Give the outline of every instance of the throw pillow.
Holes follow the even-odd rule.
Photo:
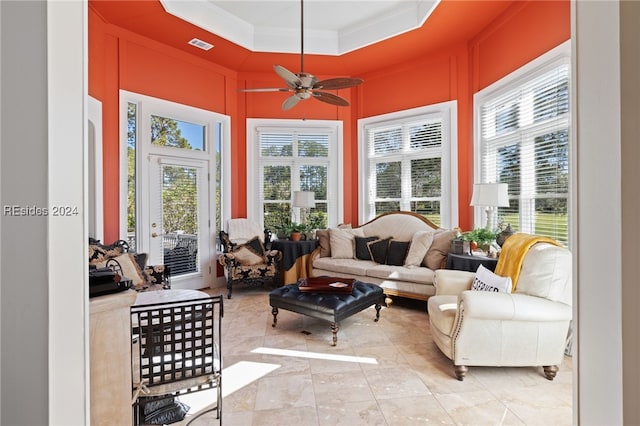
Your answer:
[[[239,264],[249,266],[266,262],[265,261],[263,256],[259,254],[253,249],[249,246],[243,244],[236,247],[232,252],[232,253]]]
[[[354,258],[354,234],[348,230],[333,228],[329,228],[331,255],[334,258],[345,258],[349,259]]]
[[[388,237],[388,238],[376,240],[368,243],[368,248],[370,252],[370,255],[373,261],[379,264],[385,264],[386,262],[389,243],[393,237]]]
[[[131,280],[133,285],[136,286],[141,284],[145,282],[145,276],[140,268],[133,255],[129,253],[125,253],[113,258],[113,260],[117,261],[121,268],[123,277],[125,277]],[[97,264],[98,267],[106,267],[109,260]]]
[[[376,236],[366,237],[355,236],[355,255],[357,259],[364,260],[372,260],[367,244],[368,243],[380,239]]]
[[[387,253],[386,264],[390,265],[399,266],[403,266],[405,261],[406,256],[409,248],[410,243],[407,241],[402,241],[390,240]]]
[[[502,277],[495,274],[481,264],[477,270],[471,289],[475,291],[487,291],[511,293],[512,287],[512,282],[511,277]]]
[[[456,231],[450,230],[443,230],[434,234],[433,241],[425,256],[423,263],[430,269],[435,270],[441,268],[444,260],[445,260],[450,249],[451,242],[456,235]]]
[[[404,266],[420,266],[422,263],[433,241],[434,235],[434,231],[418,231],[413,235],[406,258],[405,259]]]
[[[320,250],[319,257],[331,257],[330,237],[329,230],[325,229],[326,230],[316,230],[316,235],[318,239]]]
[[[124,253],[124,249],[120,246],[107,246],[100,244],[89,244],[88,252],[89,256],[89,264],[95,264],[102,263],[109,259],[114,258]]]
[[[243,244],[252,250],[257,254],[260,256],[263,256],[265,251],[264,247],[261,241],[258,236],[255,236],[255,237]]]

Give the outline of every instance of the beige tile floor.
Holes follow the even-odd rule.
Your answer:
[[[429,424],[454,425],[572,425],[572,375],[571,358],[566,357],[555,381],[546,381],[540,368],[511,368],[471,367],[463,383],[455,379],[451,362],[441,354],[431,339],[425,302],[398,300],[389,308],[382,308],[380,322],[374,322],[375,311],[372,307],[343,321],[338,334],[338,346],[331,347],[331,332],[328,323],[286,311],[280,310],[277,327],[273,328],[267,289],[237,288],[232,299],[224,301],[223,337],[223,424],[248,426],[277,425],[408,425]],[[206,414],[191,422],[193,426],[219,424],[214,415]],[[180,397],[197,412],[207,403]],[[209,290],[216,294],[223,290]]]

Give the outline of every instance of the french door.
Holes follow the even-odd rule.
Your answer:
[[[211,279],[210,250],[209,237],[211,233],[209,223],[209,192],[208,184],[209,168],[208,161],[181,158],[155,154],[148,157],[148,200],[143,208],[148,216],[148,230],[142,233],[149,240],[149,263],[154,264],[164,264],[170,267],[172,287],[197,289],[209,286]]]
[[[121,152],[121,232],[136,251],[148,253],[148,265],[169,265],[172,288],[198,289],[212,286],[215,276],[215,248],[220,202],[220,149],[228,122],[228,117],[204,110],[121,90],[121,100],[123,116],[122,140],[126,141]]]

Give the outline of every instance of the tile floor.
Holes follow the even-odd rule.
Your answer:
[[[554,381],[545,380],[540,368],[509,368],[471,367],[463,383],[455,379],[451,362],[441,354],[431,339],[425,303],[399,299],[389,308],[382,308],[380,322],[374,322],[375,311],[372,307],[343,321],[339,330],[337,347],[331,347],[331,332],[328,323],[281,310],[278,319],[277,327],[273,328],[267,288],[237,288],[232,299],[224,301],[223,338],[223,424],[248,426],[275,425],[412,425],[425,424],[460,425],[572,425],[572,360],[567,356]],[[191,422],[194,426],[219,424],[214,414],[206,414]],[[199,394],[180,398],[197,411],[207,404],[190,399]],[[216,294],[223,290],[208,290]]]

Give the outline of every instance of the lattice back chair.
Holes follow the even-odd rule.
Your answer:
[[[221,322],[223,315],[223,296],[217,295],[182,301],[131,306],[133,411],[135,425],[145,424],[145,405],[159,399],[167,399],[194,392],[215,389],[217,396],[215,409],[217,418],[221,419],[222,411],[222,396],[221,391],[222,377]]]

